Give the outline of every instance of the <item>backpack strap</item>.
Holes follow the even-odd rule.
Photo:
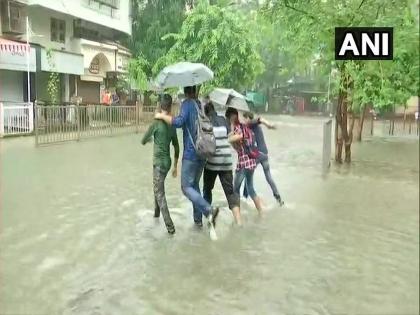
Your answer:
[[[192,100],[195,105],[197,111],[197,115],[198,114],[201,112],[202,115],[205,116],[204,106],[201,106],[201,111],[200,109],[197,103],[193,98]]]
[[[187,125],[186,127],[187,131],[192,144],[195,150],[197,151],[197,148],[195,143],[193,139],[189,129]]]
[[[191,133],[191,132],[187,125],[186,127],[187,131],[192,144],[196,152],[197,152],[197,148],[192,136]],[[198,115],[199,113],[199,108],[195,100],[193,98],[192,100],[196,108],[197,112]],[[198,117],[197,120],[199,121]],[[197,128],[199,127],[198,125]],[[198,123],[199,125],[199,122]]]

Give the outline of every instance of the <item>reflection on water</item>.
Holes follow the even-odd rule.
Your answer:
[[[227,210],[223,211],[218,226],[220,241],[211,243],[206,232],[193,229],[191,205],[181,195],[178,179],[168,178],[167,196],[177,233],[173,238],[168,237],[163,222],[153,219],[153,198],[151,190],[151,148],[140,147],[140,135],[100,139],[36,149],[31,138],[3,140],[1,144],[1,157],[0,302],[1,313],[8,314],[318,314],[417,314],[419,310],[419,192],[418,141],[407,139],[371,139],[353,147],[355,159],[352,166],[334,166],[327,177],[321,176],[322,125],[320,119],[278,117],[279,130],[266,132],[270,151],[272,172],[288,205],[284,209],[277,208],[259,169],[256,176],[257,191],[264,197],[268,209],[264,219],[258,220],[251,204],[243,201],[245,226],[240,229],[232,226],[232,216]],[[224,197],[219,184],[215,203],[224,205]]]

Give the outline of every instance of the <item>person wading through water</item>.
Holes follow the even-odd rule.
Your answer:
[[[260,117],[255,120],[253,113],[249,112],[244,112],[243,116],[247,125],[254,133],[257,146],[259,152],[257,160],[257,165],[260,164],[263,168],[266,180],[270,186],[273,193],[274,198],[276,199],[280,206],[284,206],[284,201],[282,199],[275,183],[271,174],[268,156],[268,151],[261,125],[265,125],[268,129],[275,129],[274,125],[266,120]],[[244,192],[244,197],[248,197],[247,188],[245,185]]]
[[[251,148],[255,140],[252,131],[244,124],[240,123],[237,110],[229,107],[226,111],[225,115],[228,121],[230,122],[232,131],[229,136],[229,141],[237,152],[238,158],[234,181],[234,192],[239,195],[242,182],[245,180],[248,192],[254,203],[254,204],[260,215],[262,214],[262,207],[261,200],[254,189],[253,181],[254,171],[256,167],[256,157],[254,157]]]
[[[181,175],[181,187],[184,195],[192,202],[194,211],[194,221],[197,226],[202,227],[202,214],[208,219],[211,240],[216,240],[217,236],[215,230],[216,219],[219,213],[219,208],[211,206],[201,195],[199,184],[203,172],[205,161],[196,153],[195,144],[197,132],[197,123],[198,117],[197,106],[201,106],[196,101],[197,95],[195,86],[184,87],[184,93],[186,98],[182,102],[179,115],[173,118],[170,114],[158,113],[155,116],[156,119],[160,119],[177,128],[182,128],[183,132],[183,153]]]
[[[229,128],[225,118],[217,114],[212,103],[207,95],[205,99],[206,103],[205,108],[205,112],[211,121],[213,126],[213,131],[216,138],[216,152],[213,157],[209,158],[205,164],[203,180],[203,194],[204,198],[208,203],[212,204],[212,194],[217,176],[218,177],[224,191],[228,204],[238,225],[241,225],[240,206],[240,196],[234,192],[233,185],[232,158],[231,148],[228,141],[228,132]]]
[[[165,180],[171,166],[170,149],[171,141],[174,148],[174,159],[172,175],[175,179],[177,175],[177,169],[179,154],[179,145],[175,128],[166,124],[166,123],[161,120],[155,120],[147,131],[142,140],[142,144],[144,145],[153,139],[154,143],[153,158],[153,187],[155,202],[155,210],[154,217],[158,218],[161,212],[169,234],[175,234],[175,228],[169,212],[165,194]],[[168,115],[171,111],[172,103],[172,98],[169,94],[163,94],[160,105],[161,112]]]

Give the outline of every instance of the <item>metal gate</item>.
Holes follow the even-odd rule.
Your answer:
[[[1,102],[0,103],[0,137],[13,135],[32,134],[34,127],[34,120],[33,103]]]
[[[153,119],[154,115],[155,107],[144,107],[137,105],[132,106],[118,105],[114,106],[94,105],[79,105],[35,105],[35,139],[36,145],[41,145],[71,141],[76,141],[87,138],[139,132],[149,122]]]

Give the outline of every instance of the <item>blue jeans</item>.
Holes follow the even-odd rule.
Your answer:
[[[270,167],[269,163],[268,156],[264,154],[262,154],[260,159],[256,162],[258,162],[262,165],[266,180],[270,186],[272,190],[273,194],[276,199],[281,199],[279,192],[275,183],[273,179],[271,174]]]
[[[260,155],[257,160],[257,165],[260,164],[262,165],[266,180],[270,186],[272,190],[273,194],[276,199],[281,199],[281,197],[276,185],[273,179],[271,174],[270,167],[267,155],[261,152],[260,151]],[[245,184],[243,195],[246,199],[248,196],[247,187]]]
[[[240,195],[240,188],[242,184],[242,183],[245,179],[246,185],[247,193],[252,199],[256,199],[254,198],[258,196],[257,195],[253,186],[253,180],[254,170],[244,169],[239,169],[241,170],[236,170],[235,174],[234,183],[234,192],[239,195]]]
[[[202,197],[200,190],[199,183],[203,172],[204,166],[204,161],[193,161],[184,159],[182,162],[181,175],[181,185],[183,193],[193,204],[194,220],[197,224],[198,223],[202,222],[202,214],[206,217],[208,216],[211,209],[211,205]]]

